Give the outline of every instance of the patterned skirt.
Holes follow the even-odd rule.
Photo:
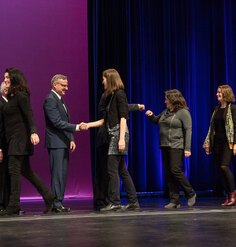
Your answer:
[[[121,152],[120,152],[118,148],[118,144],[120,135],[120,125],[118,124],[111,128],[108,127],[107,129],[109,138],[109,146],[108,155],[126,155],[128,154],[129,136],[129,131],[127,126],[126,125],[125,136],[125,150]]]

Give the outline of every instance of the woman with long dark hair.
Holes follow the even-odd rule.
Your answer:
[[[162,160],[164,165],[166,177],[167,184],[169,191],[170,202],[164,207],[168,209],[176,208],[180,208],[179,190],[179,186],[182,187],[188,200],[188,206],[194,206],[196,199],[196,194],[189,182],[185,176],[181,168],[182,163],[185,157],[189,157],[191,154],[191,145],[192,125],[191,116],[188,110],[186,102],[183,96],[180,91],[176,89],[172,89],[165,92],[165,99],[166,109],[157,116],[154,115],[152,111],[148,110],[146,114],[152,122],[159,125],[160,131],[160,145],[162,152]]]
[[[54,196],[47,187],[41,180],[32,170],[29,162],[29,158],[33,153],[33,146],[39,144],[39,138],[34,121],[30,100],[30,94],[26,79],[21,71],[16,68],[10,68],[5,70],[4,81],[8,87],[8,93],[7,97],[8,101],[3,110],[4,126],[8,152],[8,153],[4,155],[8,155],[8,167],[11,184],[11,190],[9,203],[5,211],[1,211],[0,215],[8,215],[19,214],[20,210],[20,202],[21,180],[20,178],[21,174],[32,183],[44,199],[46,206],[45,212],[48,212],[52,206]]]

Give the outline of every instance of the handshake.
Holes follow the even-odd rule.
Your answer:
[[[80,122],[82,123],[78,124],[78,128],[75,128],[79,131],[82,131],[90,129],[89,128],[89,124],[88,123]]]

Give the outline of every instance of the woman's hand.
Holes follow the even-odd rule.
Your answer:
[[[141,111],[145,110],[145,105],[143,104],[138,104],[139,111]]]
[[[233,155],[236,155],[236,144],[234,144],[233,147]]]
[[[153,115],[153,112],[149,110],[147,110],[145,114],[150,117],[151,116]]]
[[[189,151],[184,151],[185,158],[186,157],[190,157],[191,156],[191,152]]]
[[[0,151],[0,164],[3,160],[4,155],[3,157],[3,151],[1,149]]]
[[[125,149],[125,140],[121,140],[120,138],[118,145],[119,152],[123,152]]]
[[[35,133],[31,134],[31,135],[30,139],[31,137],[31,142],[33,145],[37,145],[38,144],[40,140],[38,134]]]
[[[210,148],[208,147],[204,147],[206,154],[206,155],[210,155],[211,151],[210,153]]]

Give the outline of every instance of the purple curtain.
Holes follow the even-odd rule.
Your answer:
[[[35,149],[35,153],[31,160],[32,167],[50,187],[50,171],[47,151],[44,145],[44,133],[45,127],[43,111],[43,103],[44,99],[50,90],[50,80],[54,74],[61,73],[68,76],[69,84],[69,90],[65,98],[65,101],[70,111],[71,121],[74,123],[89,120],[88,74],[87,7],[87,0],[62,0],[52,1],[40,0],[36,1],[28,0],[2,0],[0,3],[1,15],[0,28],[1,32],[0,45],[0,68],[2,76],[6,67],[17,67],[23,71],[28,81],[31,91],[31,100],[36,123],[41,140],[40,144]],[[92,196],[92,187],[90,153],[89,132],[80,132],[75,134],[75,138],[77,145],[77,149],[70,157],[69,170],[66,193],[67,196]],[[24,179],[22,179],[22,197],[29,197],[39,196],[33,187]]]

